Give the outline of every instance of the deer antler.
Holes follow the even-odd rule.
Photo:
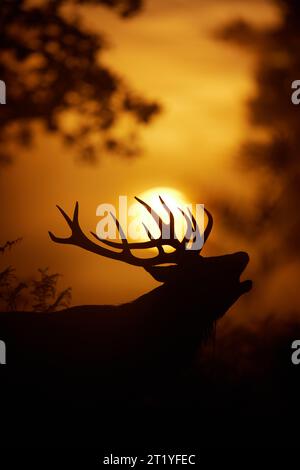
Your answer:
[[[186,250],[186,245],[191,239],[194,230],[196,236],[200,236],[199,229],[195,219],[189,210],[189,217],[183,210],[179,208],[187,223],[187,229],[185,235],[181,241],[177,239],[175,232],[175,223],[173,214],[163,199],[159,196],[161,202],[169,217],[169,223],[165,223],[157,213],[144,201],[136,197],[136,200],[144,206],[154,219],[158,226],[161,233],[159,238],[155,240],[147,227],[143,224],[150,241],[142,242],[135,242],[129,243],[119,222],[111,212],[111,215],[115,221],[118,230],[121,237],[122,243],[115,242],[98,237],[95,233],[90,232],[96,239],[106,245],[122,251],[113,251],[95,243],[88,238],[81,229],[79,222],[79,204],[76,202],[72,220],[61,207],[57,206],[69,226],[71,230],[71,235],[66,238],[57,237],[51,232],[49,232],[51,240],[57,243],[74,245],[102,256],[122,261],[130,264],[147,268],[156,265],[166,263],[178,263],[182,260],[183,254]],[[145,249],[147,248],[158,248],[158,253],[155,257],[149,258],[139,258],[133,255],[131,249]],[[205,209],[204,209],[208,217],[208,223],[204,233],[204,240],[205,242],[212,228],[213,220],[211,214]],[[176,250],[168,254],[163,250],[163,245],[170,245]],[[196,255],[200,252],[201,248],[197,250],[188,250]],[[168,238],[164,237],[168,233]]]

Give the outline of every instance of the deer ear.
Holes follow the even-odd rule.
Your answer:
[[[156,281],[164,283],[172,279],[172,277],[176,274],[178,267],[177,265],[173,265],[169,266],[152,266],[148,268],[144,268]]]

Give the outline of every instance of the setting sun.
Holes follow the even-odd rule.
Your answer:
[[[164,187],[157,187],[148,190],[140,194],[138,198],[144,201],[161,217],[164,222],[169,223],[169,217],[160,200],[159,196],[162,198],[174,215],[175,225],[175,231],[178,238],[181,239],[186,229],[186,223],[179,209],[185,210],[188,203],[184,195],[179,191],[172,188]],[[137,219],[140,223],[145,225],[154,238],[158,238],[160,234],[159,229],[153,218],[145,208],[137,202],[133,204],[132,209]],[[140,231],[140,240],[145,241],[149,239],[145,229]],[[166,245],[164,251],[169,252],[173,250],[170,246]]]

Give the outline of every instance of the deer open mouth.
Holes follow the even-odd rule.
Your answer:
[[[237,252],[236,255],[238,259],[239,263],[239,286],[241,289],[243,293],[247,292],[251,290],[253,284],[251,280],[247,279],[245,280],[241,280],[240,277],[244,271],[249,261],[249,257],[247,253],[243,252]]]
[[[239,283],[242,290],[242,292],[249,292],[251,290],[253,283],[251,280],[243,280],[245,281],[240,281],[240,283]]]

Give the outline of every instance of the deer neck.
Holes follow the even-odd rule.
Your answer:
[[[194,338],[197,343],[203,339],[208,338],[214,329],[215,322],[208,312],[202,310],[198,302],[191,300],[189,294],[171,283],[164,284],[141,296],[133,302],[134,308],[138,310],[138,313],[148,312],[148,314],[154,321],[165,322],[175,329],[179,329],[184,337]]]
[[[171,305],[176,305],[180,306],[182,300],[180,295],[178,295],[178,291],[174,291],[174,287],[168,284],[164,284],[142,295],[133,302],[135,306],[146,308],[144,307],[155,308],[163,308],[166,304]]]

